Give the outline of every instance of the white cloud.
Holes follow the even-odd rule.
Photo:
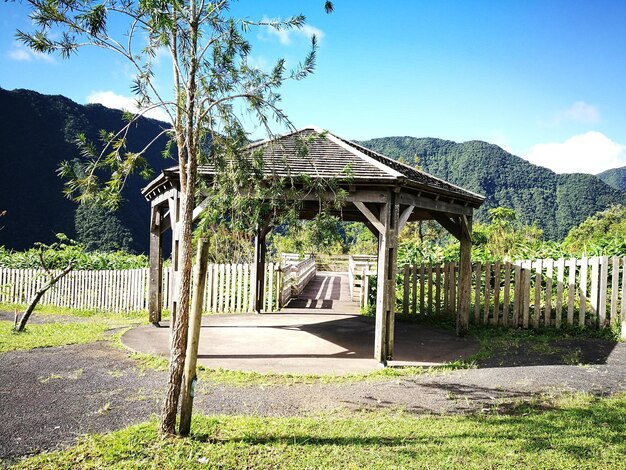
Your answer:
[[[98,103],[110,108],[118,109],[136,113],[139,111],[136,101],[132,98],[117,94],[111,91],[93,91],[87,98],[87,103]],[[169,117],[165,111],[157,108],[146,112],[144,115],[151,118],[163,121],[170,122]]]
[[[249,67],[259,69],[268,73],[271,69],[270,64],[266,58],[262,56],[256,57],[251,55],[247,57],[247,63]]]
[[[572,137],[562,142],[557,142],[538,144],[533,146],[524,158],[534,164],[546,167],[558,173],[574,173],[578,172],[596,174],[608,169],[626,165],[626,146],[613,141],[600,132],[592,131]]]
[[[563,122],[575,122],[587,124],[596,123],[600,121],[600,113],[596,106],[587,103],[583,101],[577,101],[568,108],[561,111],[555,116],[555,123],[559,124]]]
[[[259,36],[259,38],[263,40],[276,39],[283,45],[290,45],[293,41],[295,37],[310,39],[314,34],[319,41],[326,35],[321,29],[306,24],[300,28],[283,29],[279,30],[269,26],[265,26]],[[262,22],[269,22],[273,21],[267,17],[263,17]]]
[[[6,55],[9,59],[17,61],[26,62],[30,62],[38,60],[50,63],[55,61],[51,55],[33,51],[27,47],[22,45],[18,43],[14,43],[12,47],[8,51]]]

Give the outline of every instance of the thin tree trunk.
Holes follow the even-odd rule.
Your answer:
[[[18,324],[13,328],[15,332],[23,332],[29,319],[36,306],[44,294],[72,270],[75,262],[71,261],[66,268],[57,275],[52,277],[42,288],[35,293],[20,320]]]
[[[168,386],[163,407],[161,429],[162,434],[175,435],[176,418],[184,368],[187,344],[191,282],[191,268],[192,216],[195,188],[189,188],[194,184],[194,179],[189,179],[187,189],[183,192],[181,200],[182,210],[180,243],[179,247],[180,253],[181,268],[179,287],[179,307],[171,343],[170,360],[168,379]]]
[[[190,430],[194,393],[196,378],[196,369],[204,296],[207,269],[208,267],[208,256],[209,246],[205,239],[200,239],[198,242],[195,271],[194,270],[193,294],[191,310],[191,316],[189,328],[189,335],[184,374],[179,432],[183,436],[187,436]]]

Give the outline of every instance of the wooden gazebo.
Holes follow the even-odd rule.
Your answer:
[[[375,337],[375,359],[384,364],[393,357],[395,285],[398,235],[407,221],[435,220],[460,241],[460,258],[457,318],[457,333],[463,335],[469,322],[471,269],[471,236],[473,211],[483,203],[483,197],[325,131],[310,127],[271,140],[250,144],[249,150],[263,150],[265,172],[269,175],[284,174],[298,175],[305,174],[310,178],[334,178],[337,185],[348,192],[346,202],[338,213],[344,221],[362,221],[377,237],[379,242],[378,259]],[[176,167],[164,171],[143,190],[144,196],[151,202],[149,312],[151,322],[155,323],[161,320],[162,300],[162,241],[165,230],[172,229],[172,246],[173,288],[177,280],[178,262],[177,257],[178,235],[176,228],[179,218],[179,175]],[[259,227],[255,240],[256,286],[254,293],[258,312],[262,303],[265,254],[265,238],[271,227]],[[299,205],[299,218],[309,220],[317,214],[320,194],[304,196]],[[209,182],[215,174],[213,169],[201,166],[200,173]],[[205,198],[194,211],[194,218],[198,217],[209,201]],[[302,137],[307,139],[307,156],[303,158],[300,151]],[[170,308],[174,317],[176,312],[176,289],[172,288],[173,298]],[[322,197],[330,199],[336,195],[330,191]],[[350,174],[346,177],[346,167]]]

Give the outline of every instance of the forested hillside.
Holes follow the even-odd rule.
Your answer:
[[[486,196],[487,200],[476,216],[485,222],[488,209],[503,206],[514,209],[523,223],[530,224],[535,223],[544,230],[546,237],[553,239],[562,239],[571,228],[579,224],[589,216],[614,204],[626,204],[626,193],[611,187],[591,174],[557,174],[545,168],[537,166],[507,152],[495,145],[479,141],[459,143],[434,138],[388,137],[365,141],[360,144],[387,156],[400,159],[410,165],[420,165],[424,171]]]
[[[58,232],[84,239],[96,240],[102,247],[117,244],[136,252],[147,252],[149,209],[139,191],[147,182],[138,176],[131,177],[124,192],[124,201],[116,217],[83,208],[77,211],[77,205],[62,196],[63,181],[55,174],[60,162],[78,157],[78,151],[73,142],[78,133],[83,132],[89,139],[97,140],[100,128],[116,132],[122,125],[122,112],[97,105],[82,106],[62,96],[48,96],[26,90],[7,91],[0,88],[0,126],[2,177],[0,187],[0,213],[7,211],[0,219],[0,246],[20,250],[31,247],[35,242],[51,243]],[[613,188],[593,175],[581,174],[558,175],[547,169],[533,165],[491,144],[475,141],[460,143],[430,138],[390,137],[361,142],[369,148],[412,165],[418,164],[427,172],[487,196],[487,201],[478,214],[479,220],[486,220],[487,209],[499,206],[510,207],[517,212],[521,221],[528,224],[536,223],[550,239],[563,238],[569,230],[591,215],[616,203],[626,204],[626,193]],[[129,149],[136,150],[143,147],[165,124],[154,120],[141,119],[129,134]],[[160,154],[166,142],[161,139],[146,155],[155,172],[174,164],[174,160],[164,160]],[[600,177],[617,186],[625,183],[626,167],[603,173]]]
[[[122,112],[97,105],[82,106],[62,96],[49,96],[26,90],[9,91],[0,89],[0,160],[2,167],[0,190],[0,212],[7,211],[0,219],[0,245],[19,250],[31,247],[35,241],[49,243],[55,240],[55,233],[62,232],[71,237],[76,237],[75,219],[77,204],[62,196],[63,182],[57,175],[56,171],[61,161],[78,158],[78,151],[73,142],[79,132],[85,133],[89,139],[97,141],[99,129],[118,131],[122,125]],[[136,252],[147,252],[148,234],[149,206],[139,191],[147,183],[140,176],[131,177],[124,192],[124,201],[117,215],[120,223],[106,219],[107,224],[117,229],[126,246]],[[138,150],[147,144],[159,131],[164,123],[149,119],[141,119],[129,134],[128,144],[131,150]],[[156,171],[174,164],[173,160],[165,160],[160,156],[166,142],[162,140],[153,146],[147,157]],[[82,211],[82,230],[87,231],[100,228],[103,224],[102,214],[86,214]]]
[[[617,189],[624,191],[626,191],[626,167],[621,167],[604,171],[596,176],[607,184]]]

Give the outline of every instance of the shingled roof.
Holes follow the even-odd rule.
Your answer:
[[[478,206],[484,201],[484,197],[459,187],[421,171],[328,132],[314,127],[308,127],[270,140],[260,141],[249,145],[248,150],[253,151],[258,150],[263,152],[264,170],[268,175],[291,176],[306,174],[311,177],[344,179],[355,185],[367,185],[371,184],[407,186],[422,191],[461,200],[473,206]],[[157,178],[142,191],[149,200],[150,194],[159,184],[161,178]],[[215,174],[215,170],[209,166],[199,167],[200,174],[207,176]],[[177,166],[164,171],[163,177],[177,172]]]

